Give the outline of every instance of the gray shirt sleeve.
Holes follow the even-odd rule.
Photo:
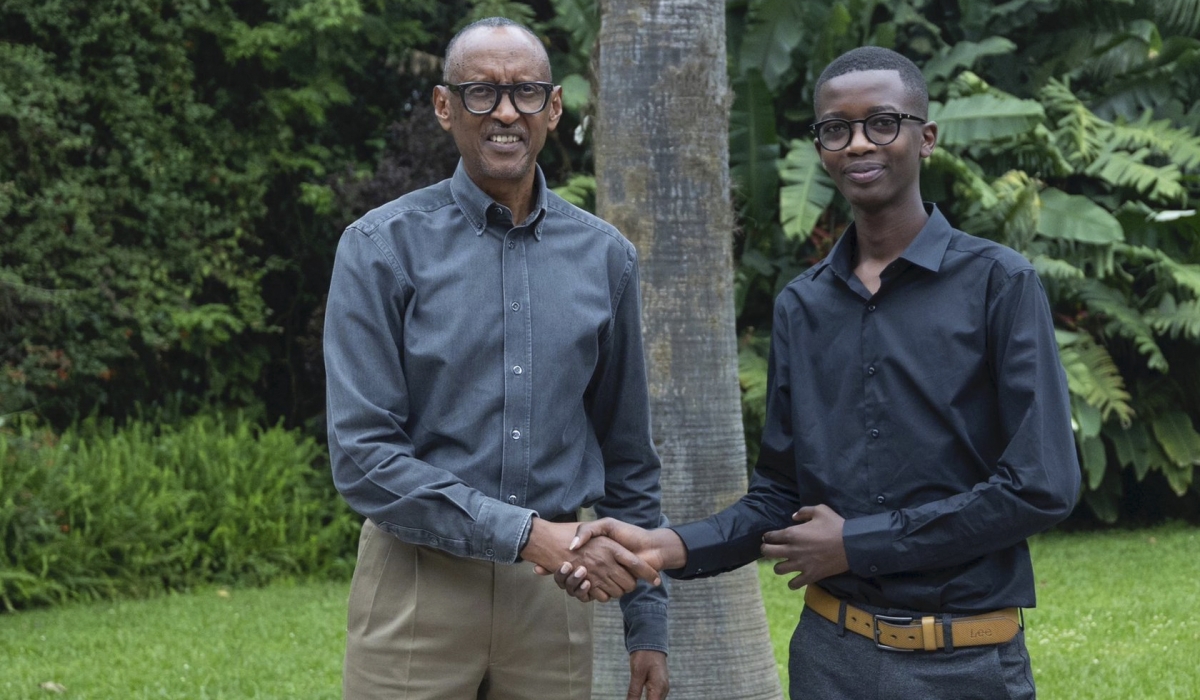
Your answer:
[[[413,290],[393,255],[372,236],[350,228],[339,243],[326,310],[324,343],[327,377],[328,431],[334,483],[352,508],[404,542],[435,547],[459,556],[509,563],[516,561],[521,537],[533,512],[487,496],[449,471],[414,457],[414,445],[404,427],[411,411],[407,381],[398,350],[404,343],[403,311]]]

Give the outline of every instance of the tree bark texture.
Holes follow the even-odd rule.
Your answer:
[[[728,114],[732,99],[727,82],[724,5],[720,0],[601,0],[601,25],[597,66],[596,161],[598,211],[633,241],[639,251],[654,440],[663,462],[663,510],[675,524],[703,518],[731,504],[745,492],[746,480],[733,296],[732,215],[728,166]],[[671,700],[721,700],[782,697],[755,566],[748,566],[714,578],[671,583]],[[625,698],[629,674],[617,605],[598,606],[595,698]]]

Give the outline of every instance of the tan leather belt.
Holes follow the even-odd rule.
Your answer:
[[[921,650],[932,651],[937,649],[998,644],[1006,642],[1015,637],[1022,627],[1019,610],[1015,607],[978,615],[953,617],[950,621],[950,639],[947,643],[942,615],[928,615],[917,617],[904,617],[876,615],[846,603],[844,621],[846,629],[874,640],[879,648],[909,651]],[[838,625],[842,602],[816,585],[808,585],[805,594],[805,606],[830,621]]]

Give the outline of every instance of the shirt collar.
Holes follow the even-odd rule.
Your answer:
[[[482,235],[487,225],[487,213],[491,206],[502,206],[483,191],[468,175],[461,159],[451,179],[451,191],[458,206],[471,224],[477,235]],[[540,240],[546,212],[547,196],[544,175],[540,167],[535,164],[534,205],[528,220],[536,239]]]
[[[953,230],[946,218],[940,212],[935,204],[926,202],[925,208],[929,218],[921,230],[899,257],[908,262],[934,272],[938,271],[950,241]],[[848,279],[853,272],[857,236],[856,225],[852,222],[824,259],[814,267],[814,276],[819,274],[826,268],[832,268],[835,274],[843,279]]]

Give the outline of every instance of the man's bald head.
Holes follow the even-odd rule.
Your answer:
[[[461,63],[461,56],[458,50],[461,39],[473,32],[488,29],[513,28],[525,33],[531,41],[531,45],[536,45],[544,61],[545,73],[545,80],[551,80],[551,71],[549,59],[544,46],[535,34],[527,27],[515,21],[502,17],[489,17],[471,23],[456,33],[447,46],[444,58],[443,82],[448,83],[458,82],[457,76]]]

